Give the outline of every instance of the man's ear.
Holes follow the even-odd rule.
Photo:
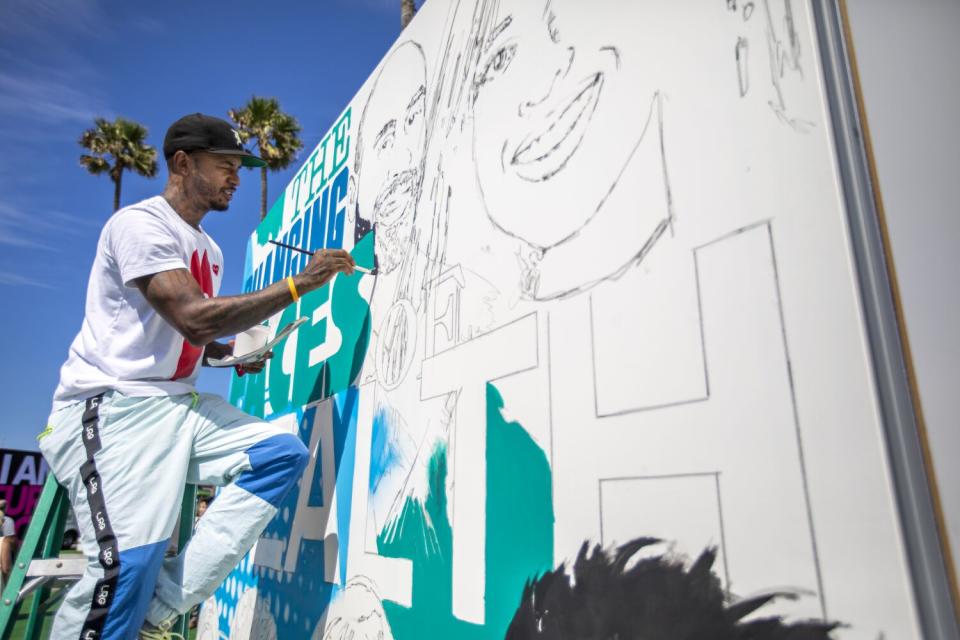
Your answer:
[[[189,175],[193,168],[193,160],[184,150],[177,150],[171,159],[169,164],[172,173],[182,176]]]

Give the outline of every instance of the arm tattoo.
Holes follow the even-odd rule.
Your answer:
[[[145,276],[136,280],[137,286],[157,312],[193,344],[204,345],[220,337],[235,334],[263,321],[292,303],[291,295],[285,280],[271,285],[258,291],[239,295],[208,298],[204,296],[192,274],[183,268]],[[304,292],[317,288],[308,282],[298,281],[296,286]]]

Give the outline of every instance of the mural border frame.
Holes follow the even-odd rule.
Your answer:
[[[833,142],[865,324],[885,445],[920,625],[926,638],[960,638],[960,596],[945,536],[944,523],[905,326],[863,103],[845,0],[812,0],[811,5]]]

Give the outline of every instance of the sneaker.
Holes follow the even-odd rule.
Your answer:
[[[173,632],[170,629],[176,621],[176,618],[171,620],[165,621],[158,626],[145,622],[138,635],[138,640],[187,640],[184,636],[178,633]]]

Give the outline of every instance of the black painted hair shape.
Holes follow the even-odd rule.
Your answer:
[[[773,593],[728,604],[719,579],[712,571],[717,549],[708,547],[687,570],[681,561],[662,556],[642,558],[628,568],[629,561],[644,547],[661,541],[653,538],[638,538],[609,551],[596,544],[590,552],[589,540],[584,542],[573,565],[573,584],[563,565],[526,584],[520,604],[506,633],[505,640],[530,640],[535,639],[568,640],[829,640],[831,631],[840,625],[818,621],[786,622],[779,616],[756,618],[746,621],[742,619],[779,597],[796,597],[792,594]]]

